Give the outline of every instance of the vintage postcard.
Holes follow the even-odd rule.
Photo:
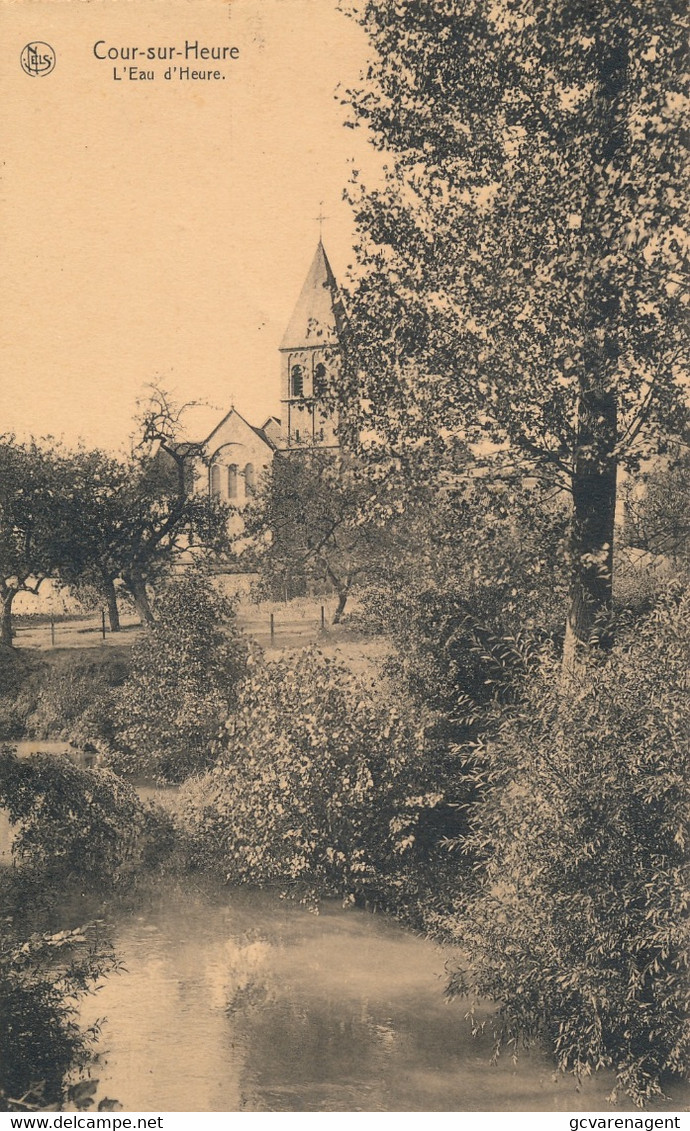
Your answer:
[[[577,1129],[582,1112],[627,1113],[626,1127],[673,1126],[685,1104],[683,891],[688,558],[687,276],[683,272],[683,4],[658,0],[592,6],[515,0],[0,0],[2,300],[0,434],[0,1016],[0,1111],[107,1113],[325,1112],[546,1113]]]

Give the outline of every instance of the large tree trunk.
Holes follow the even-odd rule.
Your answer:
[[[154,618],[147,592],[145,582],[138,571],[134,570],[124,577],[125,583],[133,598],[136,610],[140,617],[142,624],[149,625],[154,624]]]
[[[12,605],[13,601],[16,594],[16,590],[11,588],[3,589],[1,601],[0,618],[0,644],[4,646],[13,647]]]
[[[620,344],[621,297],[611,239],[602,228],[602,204],[609,194],[618,191],[615,169],[625,140],[626,124],[620,101],[627,80],[628,48],[626,29],[620,29],[605,43],[600,44],[598,97],[602,128],[594,135],[582,228],[587,248],[588,267],[584,274],[584,329],[577,434],[572,483],[573,517],[571,540],[572,573],[564,655],[564,672],[572,672],[578,649],[592,644],[607,647],[612,643],[612,615],[613,552],[616,497],[618,424],[617,385]]]
[[[104,577],[104,591],[106,599],[109,619],[110,631],[114,633],[121,631],[120,617],[117,602],[114,582],[111,577]]]
[[[574,510],[571,534],[571,575],[570,598],[566,629],[565,666],[571,668],[578,647],[592,644],[607,647],[611,642],[613,551],[617,469],[614,449],[617,435],[617,409],[615,393],[590,391],[582,394],[579,410],[578,444],[572,485]]]

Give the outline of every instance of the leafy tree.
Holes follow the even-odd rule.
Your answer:
[[[247,646],[236,624],[233,603],[216,591],[207,574],[198,568],[173,579],[158,599],[156,620],[132,647],[129,676],[116,693],[114,712],[115,731],[109,760],[119,772],[176,781],[206,768],[212,760],[211,749],[214,738],[237,700],[238,686],[245,673]]]
[[[133,482],[136,472],[132,464],[97,450],[82,449],[74,454],[74,486],[73,503],[57,568],[60,578],[78,594],[89,589],[106,602],[111,632],[120,631],[120,620],[115,583],[120,580],[130,552],[134,517],[133,508]]]
[[[447,0],[437,4],[370,0],[348,6],[369,37],[372,58],[358,88],[346,92],[355,125],[364,124],[388,162],[374,188],[360,187],[358,172],[349,192],[355,209],[362,276],[350,297],[348,380],[343,382],[344,407],[350,406],[350,430],[365,438],[362,446],[406,459],[428,453],[430,466],[442,460],[444,441],[461,431],[469,441],[494,442],[519,466],[558,475],[572,497],[571,580],[568,613],[569,652],[594,637],[606,643],[611,605],[616,477],[620,464],[632,470],[687,418],[681,374],[686,351],[687,276],[683,270],[686,167],[680,123],[685,109],[686,7],[680,0],[610,0],[598,5],[555,5],[547,0]]]
[[[136,472],[125,505],[129,520],[127,549],[124,555],[121,576],[145,623],[151,623],[153,618],[146,587],[166,577],[172,562],[192,546],[200,545],[211,551],[221,551],[227,548],[227,511],[218,501],[193,491],[198,464],[205,459],[203,444],[180,439],[184,415],[191,404],[176,405],[166,391],[154,385],[147,401],[143,403],[139,422],[141,437],[134,454]]]
[[[463,847],[479,861],[474,888],[463,900],[463,910],[446,920],[467,958],[468,968],[455,974],[452,989],[500,1001],[495,1033],[498,1047],[544,1038],[555,1051],[561,1069],[583,1074],[607,1067],[616,1073],[619,1088],[640,1104],[660,1094],[666,1076],[688,1072],[688,937],[685,919],[689,897],[687,865],[688,750],[686,721],[680,706],[687,684],[687,655],[690,644],[688,599],[672,591],[646,619],[621,632],[619,641],[606,659],[582,664],[577,687],[563,688],[555,663],[547,657],[519,711],[503,711],[486,753],[483,798],[473,817],[473,832]]]
[[[218,501],[194,492],[195,469],[203,459],[202,445],[178,439],[187,405],[176,406],[165,391],[154,387],[141,412],[139,442],[128,460],[112,457],[101,451],[81,450],[73,456],[75,479],[73,495],[74,503],[67,530],[68,538],[60,558],[60,576],[76,587],[91,585],[107,602],[111,631],[118,631],[120,626],[115,582],[121,582],[145,623],[154,621],[148,589],[164,583],[176,561],[190,553],[190,547],[216,553],[227,546],[227,511]]]
[[[386,528],[380,513],[379,486],[351,459],[340,454],[313,448],[275,457],[261,493],[243,512],[242,538],[250,538],[254,560],[267,585],[289,591],[307,580],[331,585],[339,597],[333,620],[339,623],[354,585],[373,570],[386,550]]]
[[[12,607],[18,592],[37,593],[46,579],[55,573],[66,537],[65,524],[68,519],[71,493],[72,465],[67,455],[57,446],[47,441],[42,447],[34,441],[23,444],[7,436],[0,443],[0,644],[12,646]]]

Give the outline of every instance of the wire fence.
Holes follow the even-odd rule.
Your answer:
[[[138,634],[143,628],[136,617],[122,617],[120,631],[112,632],[105,609],[89,617],[49,616],[17,618],[14,628],[14,643],[16,647],[43,650],[71,648],[87,648],[103,645],[126,644],[131,642],[132,634]],[[247,605],[240,611],[238,619],[242,628],[264,646],[286,647],[317,640],[329,631],[327,610],[324,604],[307,606],[299,605],[292,609],[290,603],[269,610]]]

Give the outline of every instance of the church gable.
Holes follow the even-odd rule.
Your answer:
[[[270,466],[273,457],[274,447],[266,436],[261,435],[260,430],[254,428],[233,408],[213,431],[204,443],[204,447],[208,464],[208,490],[210,494],[233,505],[242,505],[255,494],[260,477]]]
[[[270,416],[257,431],[276,449],[280,448],[283,443],[283,436],[281,420],[274,416]]]

